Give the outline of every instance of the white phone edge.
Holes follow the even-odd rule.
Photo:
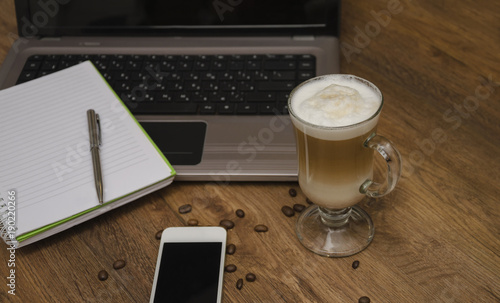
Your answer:
[[[222,242],[220,261],[219,276],[217,298],[217,303],[220,303],[222,298],[223,280],[227,234],[227,230],[219,226],[191,226],[189,227],[169,227],[164,230],[161,237],[155,270],[154,278],[149,302],[154,303],[154,299],[156,287],[163,250],[163,243],[168,242]]]

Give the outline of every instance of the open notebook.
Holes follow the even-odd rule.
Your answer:
[[[0,235],[9,244],[15,239],[20,247],[52,235],[136,199],[171,183],[176,173],[168,161],[91,63],[87,61],[73,67],[0,91]],[[100,150],[104,190],[104,203],[100,206],[97,195],[90,152],[88,123],[86,113],[88,109],[94,109],[100,116],[102,139]]]

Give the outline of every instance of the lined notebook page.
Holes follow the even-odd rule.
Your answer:
[[[85,62],[70,68],[5,90],[0,91],[0,197],[6,199],[7,191],[14,189],[17,193],[17,236],[63,219],[96,206],[98,202],[93,173],[86,111],[93,108],[100,116],[102,134],[101,157],[105,203],[111,201],[171,176],[173,170],[165,160],[90,62]]]

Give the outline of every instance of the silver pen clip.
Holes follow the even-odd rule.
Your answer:
[[[98,132],[98,145],[100,146],[102,143],[101,127],[99,114],[96,114],[96,121],[97,127],[96,131]]]
[[[95,111],[91,109],[87,111],[88,124],[89,130],[90,148],[98,147],[100,146],[102,142],[99,115],[95,113]]]

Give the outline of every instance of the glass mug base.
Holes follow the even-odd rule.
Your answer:
[[[353,255],[365,249],[372,241],[374,234],[374,225],[369,215],[357,205],[339,210],[331,210],[312,205],[301,213],[296,224],[296,233],[301,243],[307,248],[317,254],[328,257],[345,257]]]

